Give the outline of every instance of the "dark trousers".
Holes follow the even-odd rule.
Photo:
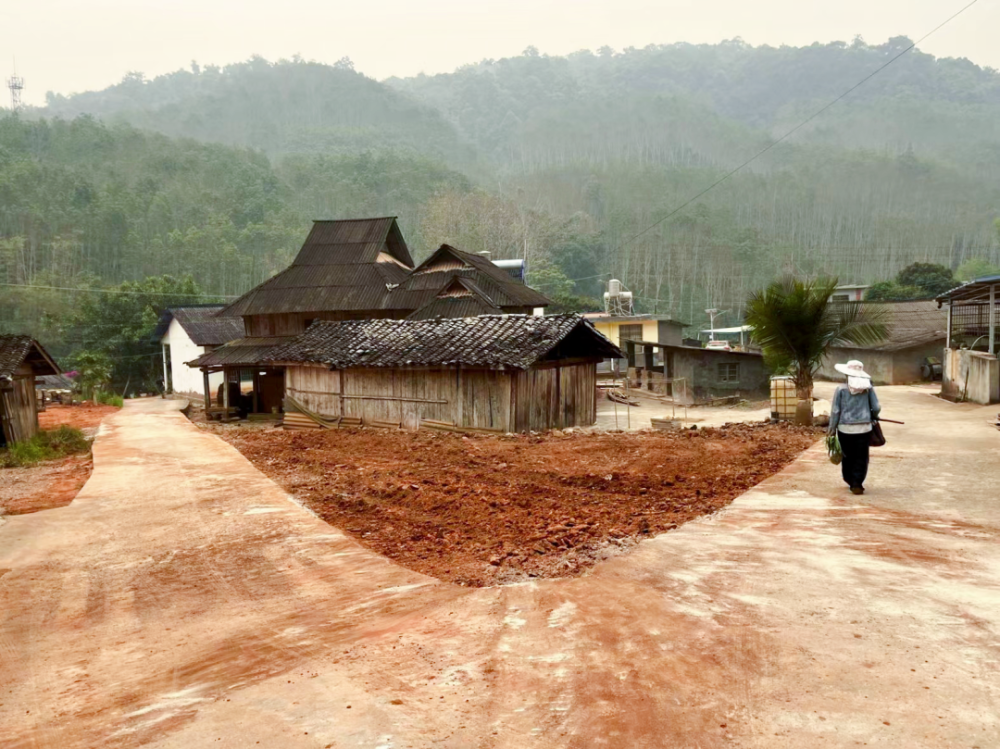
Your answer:
[[[868,471],[870,443],[870,433],[854,434],[846,434],[838,430],[838,436],[843,456],[841,465],[843,480],[851,487],[863,487]]]

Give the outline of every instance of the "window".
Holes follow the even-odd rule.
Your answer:
[[[846,302],[850,301],[850,295],[845,293],[846,294],[836,294],[832,295],[831,301],[836,302]]]
[[[739,363],[720,363],[718,366],[718,378],[720,382],[733,383],[739,383]]]
[[[619,339],[622,344],[627,340],[641,341],[643,337],[641,324],[624,324],[619,326]]]

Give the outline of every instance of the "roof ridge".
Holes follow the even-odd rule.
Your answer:
[[[362,218],[336,219],[312,219],[313,223],[341,223],[385,220],[389,219],[398,220],[398,215],[388,215],[386,216],[381,216]]]

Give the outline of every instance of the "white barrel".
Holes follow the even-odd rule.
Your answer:
[[[608,293],[613,297],[617,297],[621,292],[621,284],[620,280],[616,279],[610,279],[608,286]]]
[[[772,418],[783,420],[794,420],[798,398],[796,389],[791,377],[772,377],[770,381],[771,409]]]

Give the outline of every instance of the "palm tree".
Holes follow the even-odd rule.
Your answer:
[[[766,360],[773,370],[790,372],[799,398],[811,404],[814,376],[824,356],[831,347],[845,345],[865,346],[884,340],[887,334],[887,309],[882,305],[859,302],[828,303],[838,284],[837,278],[821,278],[804,281],[790,278],[773,282],[765,289],[751,294],[746,305],[745,323],[753,329],[753,338],[762,349]]]

